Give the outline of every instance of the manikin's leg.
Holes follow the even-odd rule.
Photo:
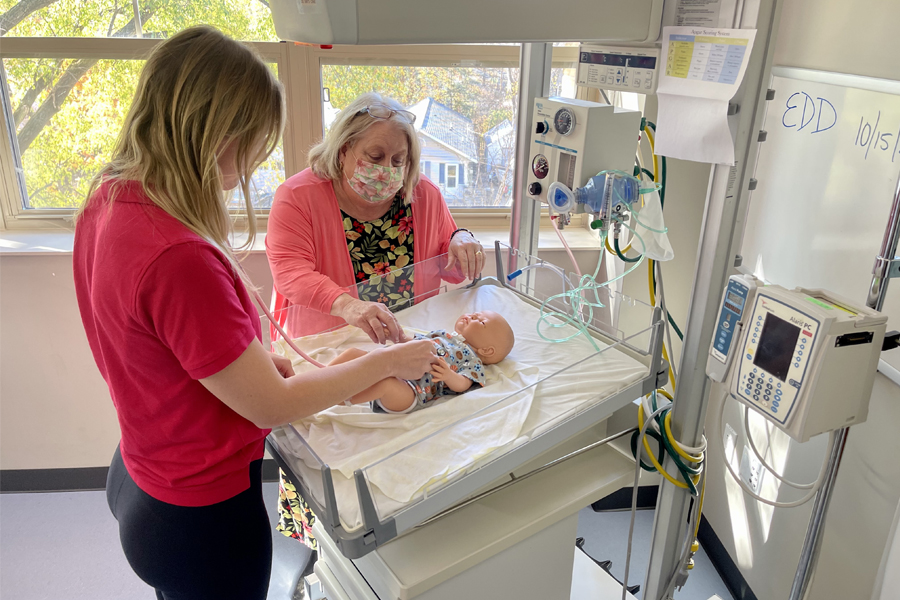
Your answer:
[[[415,395],[412,389],[406,382],[394,377],[388,377],[360,392],[351,398],[351,402],[355,404],[365,403],[373,400],[380,399],[382,406],[388,410],[396,412],[406,411],[415,402]],[[328,364],[331,366],[341,364],[364,356],[367,352],[354,348],[345,351]]]

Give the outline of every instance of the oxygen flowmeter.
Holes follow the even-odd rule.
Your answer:
[[[804,443],[812,436],[866,421],[869,400],[885,333],[887,316],[866,307],[860,307],[826,290],[798,288],[791,290],[775,285],[764,286],[751,276],[737,275],[731,277],[722,298],[720,316],[709,352],[707,374],[715,381],[724,381],[732,397],[756,410],[796,440]]]
[[[596,174],[605,170],[616,170],[631,173],[633,169],[635,149],[640,131],[641,112],[588,101],[557,97],[536,98],[532,123],[527,192],[530,197],[549,206],[551,213],[591,212],[582,205],[575,203],[573,198],[562,186],[570,192],[585,185]]]

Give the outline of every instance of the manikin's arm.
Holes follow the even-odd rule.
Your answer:
[[[466,391],[472,386],[473,381],[467,377],[451,370],[445,361],[441,359],[432,366],[431,374],[434,381],[437,382],[443,381],[448,388],[457,393],[461,393]]]

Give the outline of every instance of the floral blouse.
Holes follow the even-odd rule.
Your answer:
[[[358,284],[369,280],[369,284],[359,288],[359,300],[383,303],[393,312],[412,304],[414,275],[411,269],[403,268],[413,263],[414,238],[412,208],[397,194],[388,212],[380,219],[361,222],[342,212],[344,230],[355,277]]]

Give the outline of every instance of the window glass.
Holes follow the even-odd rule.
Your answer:
[[[519,69],[514,67],[427,67],[332,64],[321,66],[321,79],[327,92],[323,94],[323,122],[326,133],[339,110],[361,94],[374,90],[397,100],[417,115],[415,124],[422,147],[420,171],[440,188],[449,206],[460,208],[507,207],[511,205],[514,168]],[[575,97],[576,77],[574,68],[553,68],[551,94]]]
[[[259,0],[138,0],[139,19],[135,19],[135,4],[129,0],[0,0],[0,15],[6,19],[0,25],[2,35],[21,37],[130,37],[165,38],[187,27],[200,24],[213,25],[235,39],[258,41],[278,41],[267,2]]]
[[[3,59],[8,84],[10,113],[13,121],[8,129],[15,132],[26,188],[22,198],[22,209],[42,209],[77,208],[84,199],[92,179],[108,160],[132,100],[143,61],[96,59]],[[270,207],[275,188],[284,179],[284,159],[281,145],[255,174],[252,182],[254,205],[263,208]],[[239,195],[233,201],[233,206],[240,208]]]
[[[457,165],[447,165],[447,189],[455,189],[457,186]]]

